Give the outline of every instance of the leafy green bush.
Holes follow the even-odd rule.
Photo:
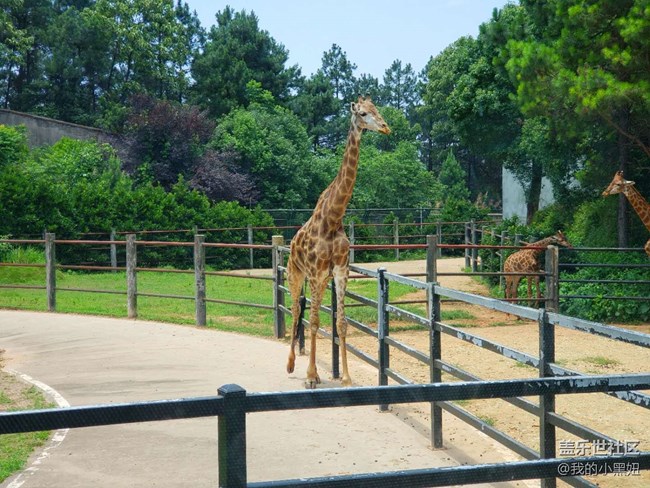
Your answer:
[[[582,295],[596,297],[591,299],[571,299],[563,300],[561,306],[562,313],[595,321],[610,322],[645,322],[650,321],[650,300],[646,299],[650,296],[650,284],[634,283],[560,283],[560,295]],[[586,267],[580,268],[570,276],[572,280],[588,280],[592,281],[605,280],[648,281],[650,274],[648,268],[634,268],[629,266],[641,264],[648,265],[648,258],[643,253],[633,254],[626,252],[579,252],[577,258],[582,262],[609,264],[619,264],[621,268],[601,267]],[[635,297],[631,300],[619,299],[609,299],[604,297]]]

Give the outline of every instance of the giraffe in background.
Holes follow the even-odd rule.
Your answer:
[[[342,384],[347,387],[352,383],[348,370],[346,344],[347,323],[345,317],[344,300],[349,270],[348,266],[349,242],[343,228],[343,219],[355,185],[359,155],[359,148],[362,131],[366,129],[384,134],[390,134],[390,129],[370,99],[359,97],[358,101],[351,104],[351,122],[343,159],[339,172],[332,182],[321,194],[311,217],[297,233],[291,243],[289,260],[287,266],[288,286],[292,299],[292,311],[293,319],[290,350],[287,365],[287,373],[293,373],[295,365],[295,348],[297,340],[297,329],[300,307],[300,298],[305,278],[309,280],[311,296],[310,321],[310,341],[309,362],[305,387],[313,390],[320,381],[316,366],[316,338],[320,323],[319,310],[327,284],[333,277],[336,289],[337,307],[337,330],[339,335],[342,367]]]
[[[609,186],[603,191],[602,196],[604,197],[615,194],[620,193],[624,194],[646,227],[650,232],[650,205],[634,186],[636,182],[623,179],[623,171],[618,171]],[[644,249],[647,255],[650,256],[650,238],[646,243]]]
[[[514,253],[507,257],[504,263],[503,271],[507,273],[522,273],[519,275],[506,275],[505,280],[505,295],[506,299],[512,299],[516,301],[518,294],[518,284],[525,275],[527,282],[528,298],[532,298],[532,282],[534,279],[536,286],[536,306],[541,295],[539,283],[540,279],[539,275],[528,274],[541,272],[540,258],[544,249],[528,249],[524,248]],[[525,247],[546,247],[550,245],[557,245],[567,247],[571,247],[571,245],[560,230],[554,235],[529,244]]]

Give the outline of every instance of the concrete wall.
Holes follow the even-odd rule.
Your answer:
[[[517,216],[521,222],[525,223],[527,219],[527,208],[525,195],[523,187],[512,172],[504,168],[502,170],[502,194],[503,218],[505,219]],[[550,182],[547,178],[543,178],[540,199],[539,209],[546,207],[554,202],[553,190]]]
[[[9,126],[24,125],[27,130],[27,136],[29,147],[33,148],[45,145],[52,145],[62,138],[66,137],[83,140],[95,140],[112,144],[115,144],[116,140],[114,136],[99,129],[83,126],[48,118],[4,109],[0,109],[0,123]]]

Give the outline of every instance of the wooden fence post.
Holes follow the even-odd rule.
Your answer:
[[[117,265],[117,247],[115,243],[116,239],[116,233],[115,229],[112,229],[110,234],[110,238],[109,238],[111,242],[110,247],[110,255],[111,267],[116,269]],[[113,269],[114,274],[117,270]]]
[[[350,221],[349,226],[349,240],[351,245],[353,246],[355,243],[355,226],[354,221]],[[352,265],[355,261],[355,250],[352,248],[349,251],[349,261]]]
[[[274,333],[276,338],[284,338],[285,334],[285,318],[283,310],[281,308],[285,303],[283,291],[279,288],[284,285],[284,274],[280,267],[283,266],[283,257],[279,247],[284,245],[284,237],[281,235],[274,235],[272,238],[272,255],[274,286],[273,303],[274,313]]]
[[[545,272],[546,276],[545,303],[545,307],[547,311],[555,312],[559,312],[559,248],[556,246],[548,246],[546,253],[546,257]]]
[[[218,394],[224,398],[224,409],[223,414],[218,416],[218,451],[219,487],[228,488],[245,488],[247,484],[246,432],[246,391],[238,385],[230,384],[218,388]]]
[[[389,299],[389,283],[385,276],[386,269],[381,267],[378,271],[378,295],[377,310],[378,320],[377,324],[378,334],[378,382],[379,386],[388,386],[388,378],[386,371],[390,366],[389,347],[385,340],[389,335],[389,315],[386,309]],[[380,411],[384,411],[388,410],[388,404],[381,404],[379,407]]]
[[[556,431],[555,427],[549,420],[549,414],[555,412],[555,395],[551,394],[540,395],[539,404],[540,408],[539,417],[539,428],[540,458],[545,459],[556,458]],[[539,335],[539,375],[541,378],[555,376],[550,367],[551,363],[555,362],[555,333],[554,324],[549,321],[546,310],[540,310],[538,321]],[[556,488],[556,478],[546,478],[541,480],[541,488]]]
[[[137,265],[137,255],[136,234],[128,234],[126,244],[126,267],[127,289],[127,312],[128,318],[133,319],[137,318],[137,273],[136,269]]]
[[[206,284],[205,267],[206,263],[205,246],[205,235],[195,235],[194,242],[194,257],[195,279],[195,298],[196,324],[199,326],[205,326],[207,322],[206,291]]]
[[[399,220],[395,218],[393,225],[393,237],[394,245],[398,246],[400,242],[399,231]],[[395,257],[396,261],[399,261],[400,257],[400,252],[399,248],[395,248]]]
[[[56,312],[56,264],[55,241],[55,233],[45,233],[45,249],[46,271],[46,283],[47,305],[47,310],[50,312]]]
[[[435,291],[436,283],[429,281],[427,291],[427,306],[428,310],[427,314],[429,323],[429,348],[430,360],[429,364],[430,370],[430,383],[441,383],[441,371],[435,362],[441,360],[441,332],[435,328],[435,324],[441,320],[440,297]],[[431,444],[434,449],[443,448],[442,419],[442,408],[435,402],[431,402]]]
[[[249,223],[247,227],[247,233],[248,243],[251,247],[253,244],[253,237],[254,237],[252,224]],[[252,246],[249,251],[249,266],[252,270],[254,267],[254,252]]]

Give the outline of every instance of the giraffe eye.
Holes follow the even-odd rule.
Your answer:
[[[361,117],[365,117],[367,114],[367,112],[363,111],[361,112],[359,112],[359,114]]]

